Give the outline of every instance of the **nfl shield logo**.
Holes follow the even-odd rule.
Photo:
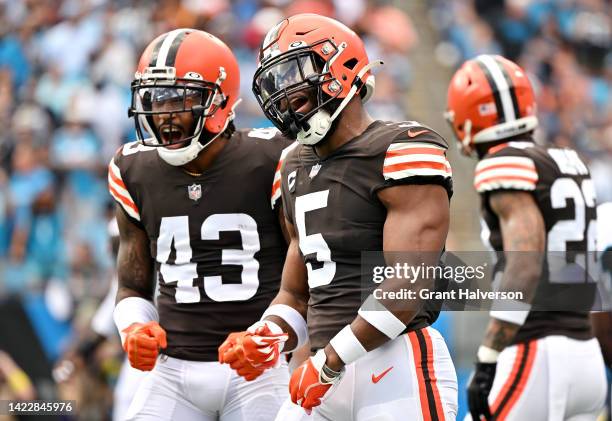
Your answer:
[[[195,183],[189,186],[188,187],[188,193],[189,199],[196,201],[200,199],[202,195],[201,185]]]

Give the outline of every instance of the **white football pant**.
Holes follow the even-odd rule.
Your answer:
[[[248,382],[236,374],[229,365],[216,362],[203,362],[182,360],[162,355],[157,360],[155,367],[143,380],[128,411],[126,420],[139,420],[164,421],[168,420],[193,421],[269,421],[274,419],[280,407],[288,395],[288,381],[289,377],[287,365],[284,359],[280,367],[268,370],[255,380]]]
[[[603,408],[607,390],[607,384],[603,359],[598,341],[594,339],[584,341],[553,335],[506,348],[499,356],[494,383],[488,400],[493,414],[497,415],[496,421],[595,421]],[[471,420],[471,416],[467,415],[466,420]]]
[[[454,421],[457,413],[457,380],[455,370],[448,350],[443,338],[437,330],[430,327],[402,335],[378,348],[346,367],[346,371],[340,382],[331,387],[323,398],[320,406],[314,408],[310,416],[300,407],[287,400],[279,412],[276,421],[403,421]]]

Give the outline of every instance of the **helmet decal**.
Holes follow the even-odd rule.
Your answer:
[[[517,116],[520,114],[514,86],[507,72],[504,68],[496,59],[491,56],[485,55],[479,55],[476,59],[488,82],[493,94],[498,114],[498,121],[501,123],[505,121],[511,121],[516,120]]]

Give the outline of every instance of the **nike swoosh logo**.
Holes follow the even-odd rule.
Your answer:
[[[392,366],[388,368],[387,369],[377,376],[376,377],[373,373],[371,379],[374,384],[378,383],[385,375],[393,369],[393,366]]]
[[[408,130],[407,133],[410,138],[413,138],[418,136],[424,133],[428,132],[428,130],[421,130],[414,132],[410,130]]]

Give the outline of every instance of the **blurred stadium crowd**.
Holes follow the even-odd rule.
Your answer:
[[[612,190],[609,185],[612,175],[612,6],[607,0],[470,0],[462,1],[436,0],[429,15],[445,41],[437,45],[436,56],[441,63],[453,67],[470,58],[483,53],[497,53],[517,62],[529,73],[538,97],[538,114],[540,125],[538,140],[543,143],[575,148],[589,160],[599,203],[612,201]]]
[[[376,73],[376,95],[367,107],[376,119],[401,120],[411,117],[405,99],[418,64],[411,61],[410,53],[419,41],[410,17],[401,10],[401,3],[381,0],[91,0],[0,0],[0,137],[0,303],[17,295],[30,319],[38,320],[35,330],[49,365],[68,349],[74,337],[82,334],[95,307],[107,291],[115,263],[108,242],[107,223],[113,211],[106,185],[106,166],[120,143],[136,138],[126,112],[130,98],[129,86],[142,48],[156,35],[177,27],[192,27],[212,32],[230,45],[240,62],[243,104],[238,109],[237,127],[269,127],[251,93],[251,78],[256,66],[256,51],[267,30],[285,16],[309,11],[341,19],[365,38],[370,58],[384,58],[386,66]],[[612,53],[612,21],[609,0],[437,0],[428,3],[430,18],[442,38],[432,56],[451,71],[464,60],[480,53],[500,53],[517,60],[532,76],[538,92],[541,126],[539,141],[575,147],[590,160],[600,201],[612,201]],[[118,364],[101,362],[107,372],[116,374]],[[3,366],[12,367],[0,353],[0,390]],[[0,333],[0,349],[10,347]],[[120,349],[116,346],[102,358],[114,355]]]

